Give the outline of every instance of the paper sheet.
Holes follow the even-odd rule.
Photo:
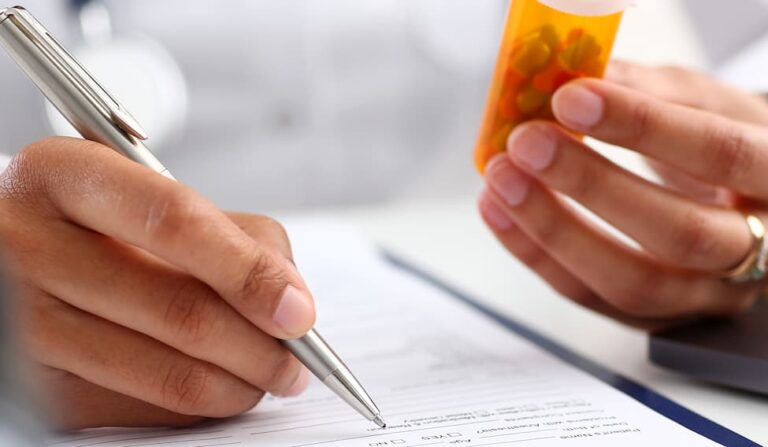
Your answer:
[[[319,303],[318,329],[343,358],[375,399],[389,425],[384,431],[364,420],[316,381],[304,396],[288,399],[266,398],[255,410],[235,419],[182,430],[91,430],[50,441],[56,447],[167,447],[262,446],[278,447],[481,446],[619,446],[682,445],[693,447],[717,445],[663,417],[611,387],[565,363],[419,279],[390,265],[366,242],[333,225],[296,225],[292,232],[298,262]]]

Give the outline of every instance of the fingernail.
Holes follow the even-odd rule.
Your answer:
[[[309,296],[292,285],[288,285],[285,289],[281,297],[277,308],[273,316],[273,321],[290,336],[301,335],[310,329],[313,319],[314,307]]]
[[[510,207],[514,207],[522,203],[527,196],[530,188],[530,178],[518,169],[513,166],[506,155],[502,155],[494,158],[488,168],[487,180],[493,189]]]
[[[506,231],[512,229],[515,225],[513,221],[505,211],[497,204],[495,202],[491,196],[492,192],[487,190],[482,193],[480,200],[479,207],[482,215],[489,226],[496,231]]]
[[[524,166],[536,171],[540,171],[546,168],[551,164],[555,154],[556,146],[556,141],[554,136],[543,127],[538,125],[524,125],[515,129],[510,136],[508,142],[508,150],[511,156],[515,161]]]
[[[302,367],[300,372],[296,379],[293,383],[283,394],[284,397],[291,397],[299,395],[306,390],[309,384],[310,380],[310,376],[309,372],[306,368]]]
[[[603,118],[605,106],[604,101],[601,97],[589,89],[579,84],[573,84],[564,87],[556,93],[553,102],[553,108],[556,118],[565,125],[575,130],[587,131],[599,123]]]

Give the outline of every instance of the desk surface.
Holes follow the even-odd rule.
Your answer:
[[[705,416],[758,442],[768,442],[768,399],[699,383],[655,367],[647,359],[647,337],[644,333],[627,328],[576,306],[559,296],[502,249],[478,217],[474,198],[467,197],[445,202],[416,203],[331,210],[311,213],[312,217],[338,219],[356,226],[383,246],[472,295],[496,310],[523,323],[582,355],[642,383]],[[308,217],[308,212],[294,217]]]

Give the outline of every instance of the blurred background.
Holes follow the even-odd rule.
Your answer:
[[[506,9],[507,0],[238,0],[215,3],[191,0],[133,1],[31,0],[22,2],[93,70],[150,132],[149,145],[180,179],[226,208],[265,212],[403,200],[445,199],[477,193],[481,183],[472,166],[471,155]],[[711,70],[756,90],[762,81],[750,63],[734,62],[748,49],[758,46],[768,23],[768,3],[761,0],[638,0],[627,16],[615,53],[620,57],[642,62],[681,64]],[[52,133],[61,133],[62,123],[56,113],[46,112],[43,98],[8,59],[0,59],[0,82],[4,87],[0,110],[0,152],[12,154],[26,144]]]

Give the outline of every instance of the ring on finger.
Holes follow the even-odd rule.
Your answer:
[[[722,278],[730,283],[737,284],[759,281],[763,279],[767,276],[768,252],[768,246],[766,239],[766,227],[760,218],[751,214],[745,214],[746,222],[750,232],[753,242],[752,247],[749,252],[741,262],[735,267],[721,274]]]

